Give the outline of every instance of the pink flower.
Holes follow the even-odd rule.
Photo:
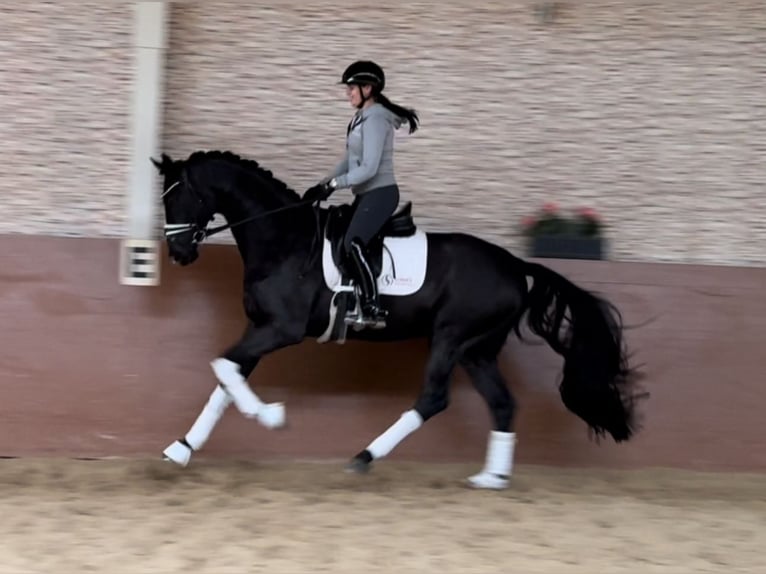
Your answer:
[[[552,202],[546,202],[543,206],[543,210],[544,212],[549,214],[556,213],[558,210],[558,204],[555,202],[550,201]]]
[[[599,220],[599,216],[595,210],[587,207],[579,208],[579,213],[581,217],[594,220]]]
[[[522,226],[527,229],[533,227],[536,222],[536,219],[532,216],[525,216],[522,220]]]

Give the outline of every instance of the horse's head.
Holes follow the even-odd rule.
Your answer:
[[[198,257],[198,245],[205,237],[204,230],[215,214],[214,199],[212,192],[194,180],[193,175],[184,160],[175,161],[163,152],[160,163],[151,157],[152,162],[164,178],[162,197],[165,211],[165,233],[171,258],[182,265],[193,263]]]

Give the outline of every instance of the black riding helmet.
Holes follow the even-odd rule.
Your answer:
[[[385,75],[383,69],[378,65],[371,61],[356,61],[346,68],[339,83],[347,85],[357,85],[355,86],[371,85],[373,89],[373,94],[379,94],[385,88]],[[363,97],[363,102],[367,99]]]
[[[342,76],[340,83],[350,85],[363,85],[368,84],[373,86],[377,92],[381,92],[385,86],[385,75],[383,69],[378,65],[371,61],[356,61],[347,67]]]

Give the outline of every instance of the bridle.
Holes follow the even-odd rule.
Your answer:
[[[200,228],[197,223],[175,223],[164,225],[164,234],[167,239],[188,233],[192,233],[192,243],[195,244],[201,243],[208,235],[206,228]],[[182,180],[180,179],[171,185],[162,193],[161,198],[164,198],[178,186]],[[189,185],[187,180],[186,185],[197,198],[200,204],[204,206],[204,202],[201,197],[197,195]]]

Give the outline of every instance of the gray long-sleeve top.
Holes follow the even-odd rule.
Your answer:
[[[376,103],[357,112],[352,120],[351,127],[347,138],[345,155],[327,179],[336,178],[337,189],[351,187],[353,194],[361,194],[376,188],[396,184],[394,171],[393,152],[394,131],[402,125],[403,120],[380,104]]]

